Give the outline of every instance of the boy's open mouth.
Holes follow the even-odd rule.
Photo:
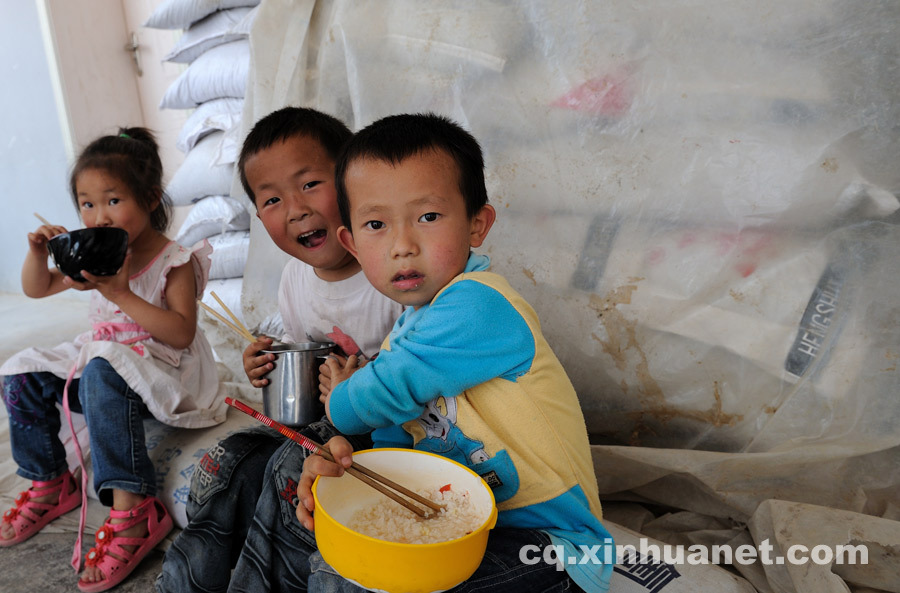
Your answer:
[[[408,290],[416,288],[419,286],[424,278],[424,276],[416,271],[404,271],[406,272],[396,274],[392,279],[392,284],[397,288],[401,290]]]
[[[298,238],[298,242],[305,247],[310,248],[318,247],[326,241],[327,235],[327,230],[323,229],[318,229],[301,234]]]

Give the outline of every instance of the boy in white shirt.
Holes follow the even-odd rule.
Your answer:
[[[353,133],[336,118],[309,108],[287,107],[271,113],[256,123],[244,142],[238,164],[242,185],[256,207],[256,212],[276,246],[293,257],[283,269],[278,301],[285,331],[284,342],[334,341],[348,358],[349,364],[375,356],[397,317],[402,313],[402,306],[375,290],[362,272],[359,263],[338,241],[337,230],[341,225],[334,182],[334,165],[340,149]],[[240,556],[247,559],[241,576],[251,569],[250,582],[239,576],[245,586],[271,579],[290,579],[290,567],[283,564],[282,556],[270,553],[276,538],[281,550],[295,538],[306,539],[310,534],[295,521],[296,489],[306,452],[271,429],[261,427],[232,434],[209,449],[194,471],[187,511],[189,522],[167,553],[156,586],[159,593],[223,590],[231,583],[231,571]],[[267,374],[275,367],[275,354],[261,352],[272,346],[272,339],[263,337],[244,351],[244,369],[253,386],[260,388],[268,383]],[[340,433],[324,418],[299,431],[322,443]],[[356,443],[365,448],[370,442],[366,435]]]

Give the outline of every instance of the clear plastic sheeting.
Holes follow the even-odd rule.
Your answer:
[[[601,492],[607,500],[625,499],[737,523],[739,533],[766,500],[790,500],[884,518],[900,543],[900,398],[900,300],[900,166],[900,43],[900,4],[890,0],[764,0],[748,3],[678,0],[582,2],[409,0],[263,1],[251,33],[252,59],[243,130],[271,110],[289,104],[312,106],[333,114],[357,129],[392,113],[436,111],[471,129],[485,150],[489,196],[499,215],[485,247],[495,266],[535,306],[547,336],[576,385],[593,441]],[[283,258],[258,224],[253,227],[243,300],[245,318],[259,325],[276,311],[275,294]],[[761,573],[750,580],[760,591],[820,591],[786,573]]]

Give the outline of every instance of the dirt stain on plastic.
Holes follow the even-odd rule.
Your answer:
[[[643,434],[656,434],[650,426],[651,422],[664,424],[676,419],[692,420],[717,427],[733,426],[743,419],[743,415],[726,413],[723,409],[721,387],[718,381],[713,381],[712,389],[713,403],[707,410],[685,410],[672,406],[665,401],[665,393],[650,371],[648,358],[637,339],[637,320],[628,320],[618,306],[631,304],[632,296],[642,278],[629,278],[630,283],[617,288],[603,296],[591,295],[589,306],[594,310],[606,331],[605,339],[596,333],[592,333],[592,338],[598,342],[620,372],[631,372],[637,381],[636,389],[642,410],[625,414],[635,423],[629,440],[632,445],[639,445]],[[623,379],[621,383],[624,393],[629,390],[629,384]],[[638,356],[636,362],[629,364],[629,359],[634,360],[634,355]]]
[[[599,342],[604,352],[612,358],[617,369],[625,372],[627,364],[627,350],[634,348],[645,363],[647,359],[636,340],[636,322],[627,320],[622,313],[616,307],[621,304],[631,304],[631,295],[637,288],[636,283],[620,287],[603,297],[595,294],[591,295],[589,304],[590,308],[596,312],[606,331],[606,340],[593,333],[592,338]]]
[[[537,285],[534,274],[532,271],[527,268],[522,267],[522,271],[523,273],[535,286]]]

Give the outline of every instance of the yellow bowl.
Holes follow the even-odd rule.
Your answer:
[[[384,541],[353,531],[345,525],[356,511],[385,499],[384,495],[347,473],[338,478],[320,476],[315,480],[312,490],[315,501],[315,532],[318,548],[324,559],[343,577],[369,589],[397,593],[432,593],[449,589],[470,577],[480,564],[486,548],[489,531],[496,524],[497,512],[493,494],[481,477],[461,464],[441,456],[415,450],[386,448],[354,452],[354,461],[411,489],[436,488],[451,483],[454,490],[468,490],[475,506],[485,517],[477,529],[461,538],[445,542],[428,544],[408,544]]]

